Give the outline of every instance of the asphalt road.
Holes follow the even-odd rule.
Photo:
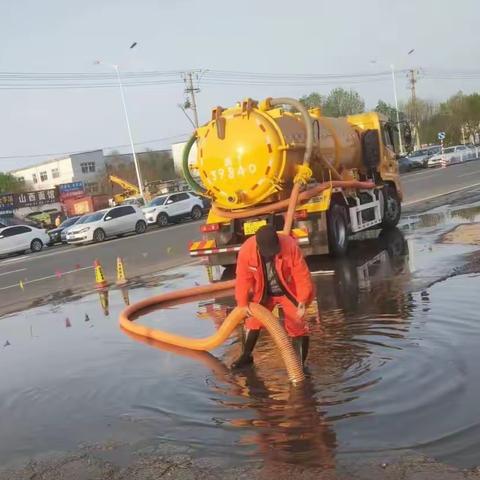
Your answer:
[[[38,253],[0,259],[0,315],[34,303],[35,299],[42,301],[54,301],[56,297],[64,296],[66,292],[73,296],[76,291],[94,287],[93,261],[98,258],[104,269],[108,281],[114,282],[116,271],[116,259],[119,255],[124,259],[127,278],[167,269],[190,261],[188,254],[188,245],[191,240],[200,238],[199,227],[203,221],[182,223],[161,229],[153,227],[143,235],[133,235],[118,239],[108,240],[101,244],[78,246],[57,246],[45,249]],[[404,205],[410,207],[440,195],[464,189],[480,189],[480,160],[441,169],[423,170],[403,175]]]

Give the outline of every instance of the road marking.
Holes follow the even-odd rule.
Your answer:
[[[120,241],[132,240],[133,239],[138,240],[143,237],[163,232],[167,233],[183,227],[196,225],[202,222],[204,220],[198,220],[200,221],[186,223],[172,226],[164,229],[158,229],[139,235],[134,234],[127,237],[109,239],[104,242],[91,244],[74,246],[70,245],[66,247],[48,247],[48,249],[52,248],[56,250],[54,251],[45,250],[45,253],[38,254],[34,256],[29,255],[0,261],[0,266],[10,263],[17,263],[25,261],[32,261],[50,257],[50,256],[68,253],[73,253],[74,251],[78,251],[103,245],[110,245]]]
[[[466,176],[470,176],[474,173],[476,172],[468,172],[470,173],[465,173],[457,176],[457,178],[466,177]]]
[[[31,280],[22,282],[24,286],[42,281],[54,278],[58,279],[58,276],[55,274],[51,275],[50,275]],[[73,270],[62,272],[61,276],[79,272],[80,271],[95,268],[92,266],[87,266],[89,267],[84,267]],[[0,291],[5,290],[12,288],[19,288],[19,283],[14,283],[16,284],[6,286],[0,288]]]
[[[440,193],[432,196],[424,197],[420,199],[408,202],[403,203],[404,206],[408,206],[414,204],[430,200],[439,197],[446,195],[452,194],[458,192],[472,188],[480,186],[480,183],[477,183],[459,188],[445,192]]]
[[[14,270],[6,272],[0,273],[0,276],[2,276],[10,274],[19,272],[28,270],[26,268],[22,268],[20,269]]]

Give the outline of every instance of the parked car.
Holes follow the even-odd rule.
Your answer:
[[[475,154],[472,149],[464,145],[459,145],[446,148],[445,147],[443,155],[441,152],[429,158],[427,164],[428,167],[431,168],[437,167],[445,165],[446,166],[455,164],[460,163],[471,160],[475,158]]]
[[[50,244],[52,245],[56,243],[66,243],[66,229],[74,225],[82,216],[73,216],[75,217],[70,217],[64,220],[57,228],[47,231],[50,238]]]
[[[412,165],[413,162],[407,157],[402,157],[398,159],[398,161],[399,169],[400,173],[404,173],[409,172],[419,167]]]
[[[140,196],[134,196],[136,197],[131,197],[127,198],[121,202],[121,205],[133,205],[142,208],[144,205],[144,201],[142,197]]]
[[[417,150],[409,154],[407,157],[411,162],[412,168],[427,168],[428,159],[433,155],[438,154],[441,150],[441,145],[436,145]]]
[[[66,235],[66,239],[69,244],[78,244],[92,242],[101,242],[108,237],[119,236],[133,232],[140,234],[145,232],[147,227],[145,219],[141,210],[133,205],[123,205],[98,211],[81,218],[78,222],[67,230]]]
[[[41,251],[43,247],[49,243],[50,239],[45,230],[31,226],[25,225],[15,225],[6,227],[0,229],[0,255],[3,255],[30,251],[35,252]]]
[[[211,208],[212,204],[212,202],[210,198],[204,197],[196,193],[192,192],[187,192],[189,193],[197,198],[199,198],[203,205],[203,213],[206,214],[208,213]]]
[[[190,218],[193,220],[197,220],[201,218],[203,214],[204,206],[202,200],[190,192],[179,192],[171,194],[163,195],[154,198],[143,210],[144,214],[148,224],[156,224],[161,227],[165,227],[168,223],[177,221],[184,218]]]

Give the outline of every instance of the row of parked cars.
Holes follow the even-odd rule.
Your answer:
[[[477,159],[480,155],[480,146],[470,144],[466,145],[458,145],[444,148],[443,153],[440,145],[430,146],[413,152],[407,156],[399,159],[399,164],[400,172],[408,172],[420,168],[432,168],[451,165]]]
[[[0,226],[0,255],[40,251],[46,245],[52,245],[57,243],[80,244],[92,242],[101,242],[110,237],[120,237],[126,234],[133,233],[140,234],[144,233],[149,225],[157,225],[161,227],[186,219],[199,220],[206,212],[210,206],[207,201],[191,192],[177,192],[156,197],[143,208],[133,205],[121,205],[87,214],[68,218],[56,228],[48,231],[33,226],[25,225]]]

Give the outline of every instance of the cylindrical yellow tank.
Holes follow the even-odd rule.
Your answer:
[[[207,192],[219,207],[231,209],[247,208],[262,203],[288,198],[298,166],[302,163],[305,149],[306,131],[302,117],[279,108],[269,108],[248,100],[225,110],[219,107],[213,111],[212,120],[197,130],[197,164],[198,172]],[[325,172],[325,159],[338,171],[362,167],[360,135],[356,128],[349,123],[347,118],[330,118],[321,116],[320,110],[311,110],[310,114],[313,122],[314,138],[314,146],[310,166],[314,177],[320,180]]]

